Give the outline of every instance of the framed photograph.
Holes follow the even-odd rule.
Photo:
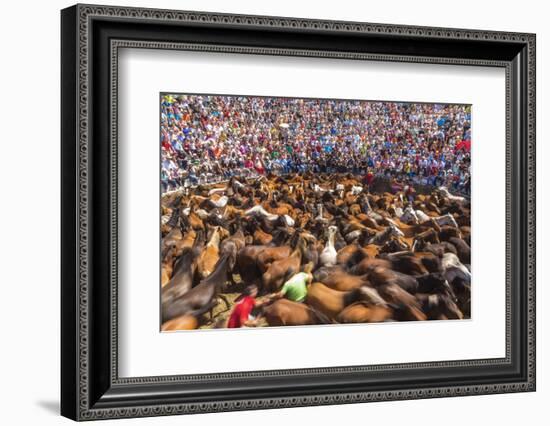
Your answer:
[[[517,33],[84,5],[77,5],[61,11],[62,85],[62,368],[61,413],[76,420],[150,416],[529,391],[535,391],[535,34]]]

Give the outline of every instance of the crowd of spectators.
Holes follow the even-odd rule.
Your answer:
[[[173,190],[185,185],[228,179],[232,176],[254,176],[272,172],[280,174],[309,171],[320,173],[348,172],[370,176],[379,176],[427,185],[443,185],[463,193],[470,193],[471,109],[469,105],[296,98],[246,96],[198,95],[162,95],[161,100],[161,180],[163,191]]]

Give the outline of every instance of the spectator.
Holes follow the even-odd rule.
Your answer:
[[[370,184],[376,176],[396,177],[400,176],[415,183],[448,186],[467,193],[470,185],[471,109],[468,105],[360,101],[344,100],[208,95],[166,95],[161,99],[161,183],[164,192],[185,185],[227,179],[233,176],[256,176],[271,172],[281,174],[308,171],[328,173],[347,172],[366,175],[366,183]]]

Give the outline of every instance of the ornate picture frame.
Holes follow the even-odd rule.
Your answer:
[[[535,34],[517,33],[239,15],[88,5],[76,5],[61,12],[62,88],[62,234],[61,331],[62,337],[61,414],[75,420],[85,420],[289,407],[529,391],[535,391]],[[490,66],[506,69],[506,354],[505,358],[263,371],[175,376],[122,378],[118,376],[117,275],[118,243],[117,125],[118,49],[124,47],[173,50],[187,50],[417,63]]]

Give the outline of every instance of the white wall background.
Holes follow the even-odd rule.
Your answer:
[[[30,1],[5,3],[2,7],[0,89],[0,185],[2,196],[0,207],[0,316],[2,342],[0,346],[0,416],[3,424],[68,424],[68,420],[58,416],[59,394],[59,213],[59,117],[60,9],[73,4],[67,1],[54,0],[46,2]],[[326,425],[356,420],[371,424],[390,424],[463,426],[488,421],[501,426],[521,424],[546,424],[550,394],[549,344],[550,340],[550,292],[546,287],[550,272],[545,267],[550,251],[543,241],[550,236],[548,224],[544,222],[547,187],[550,182],[550,169],[544,164],[550,153],[545,119],[550,113],[550,94],[548,90],[550,30],[545,2],[535,0],[486,2],[467,0],[457,2],[396,0],[387,2],[277,0],[272,2],[207,0],[115,1],[103,0],[104,4],[332,19],[404,24],[533,32],[537,33],[538,185],[538,346],[538,389],[536,393],[348,405],[149,419],[119,420],[120,424],[176,424],[201,425],[254,423],[262,425],[301,424],[314,420],[316,424]],[[116,424],[113,420],[101,424]]]

